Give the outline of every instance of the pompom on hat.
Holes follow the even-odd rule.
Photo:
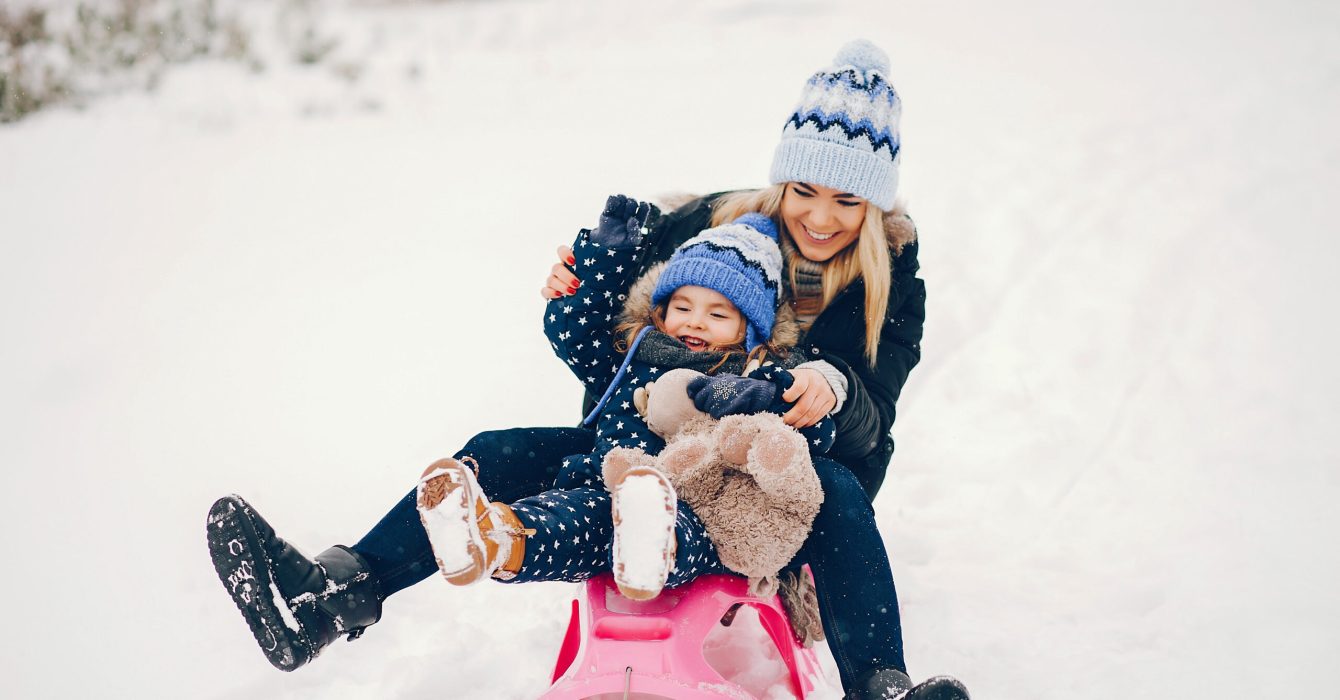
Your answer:
[[[774,222],[763,214],[749,213],[725,224],[704,230],[679,246],[671,257],[657,281],[652,297],[652,304],[663,304],[680,286],[691,285],[713,289],[727,298],[740,310],[746,321],[746,349],[751,350],[770,339],[777,307],[781,300],[782,258],[778,244],[778,233]]]
[[[897,190],[900,159],[900,136],[901,100],[888,80],[889,60],[885,53],[870,41],[856,40],[843,46],[838,52],[831,67],[816,73],[809,79],[793,112],[784,126],[781,140],[776,149],[770,175],[770,183],[802,182],[821,185],[862,197],[880,210],[887,211],[892,208]]]

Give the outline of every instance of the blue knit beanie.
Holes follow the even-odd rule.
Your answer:
[[[662,304],[681,286],[690,285],[713,289],[727,298],[740,310],[746,321],[746,349],[750,351],[770,338],[777,308],[781,298],[781,281],[782,259],[778,245],[777,230],[772,220],[762,214],[748,213],[729,223],[705,230],[685,242],[674,252],[658,280],[652,295],[652,304]]]
[[[784,127],[781,141],[776,149],[770,175],[771,184],[778,184],[795,181],[821,185],[860,196],[880,210],[891,210],[897,189],[900,154],[899,122],[901,115],[901,101],[887,78],[888,59],[884,52],[868,41],[856,40],[845,45],[838,53],[831,68],[814,74],[808,81],[797,105]]]

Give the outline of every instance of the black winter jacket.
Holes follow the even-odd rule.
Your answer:
[[[829,456],[852,470],[872,500],[883,482],[895,446],[890,432],[896,415],[896,402],[912,368],[919,362],[925,312],[925,286],[918,277],[917,240],[912,240],[892,262],[892,283],[875,366],[872,370],[865,356],[864,282],[858,279],[841,292],[815,321],[797,349],[811,359],[823,359],[842,371],[848,380],[847,398],[840,412],[834,416],[839,434]],[[710,225],[712,203],[724,193],[717,193],[691,201],[661,218],[651,229],[644,243],[639,275],[655,262],[667,260],[678,246]],[[587,412],[595,403],[589,392],[585,402]]]

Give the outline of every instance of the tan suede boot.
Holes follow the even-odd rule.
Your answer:
[[[513,578],[520,570],[524,555],[525,537],[536,531],[525,528],[507,504],[488,502],[476,478],[477,464],[471,459],[457,460],[448,457],[431,464],[421,476],[417,494],[417,508],[440,570],[449,583],[456,585],[470,585],[491,576],[503,580]]]

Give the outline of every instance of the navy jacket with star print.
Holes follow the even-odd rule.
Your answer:
[[[589,240],[589,230],[583,230],[573,245],[574,271],[582,283],[575,294],[548,302],[545,313],[544,328],[553,350],[594,396],[602,396],[626,358],[615,347],[615,329],[637,270],[642,246],[605,247]],[[665,441],[652,432],[633,405],[633,392],[676,366],[658,365],[645,359],[646,353],[638,352],[629,364],[618,386],[596,418],[597,442],[592,454],[571,456],[564,463],[553,487],[561,489],[603,485],[601,466],[605,454],[616,446],[633,447],[655,456],[665,447]],[[756,370],[749,376],[778,384],[778,398],[790,385],[792,378],[787,369],[806,359],[797,354]],[[829,417],[801,432],[810,443],[812,454],[824,454],[835,438],[835,424]],[[791,407],[779,399],[769,410],[781,414]]]

